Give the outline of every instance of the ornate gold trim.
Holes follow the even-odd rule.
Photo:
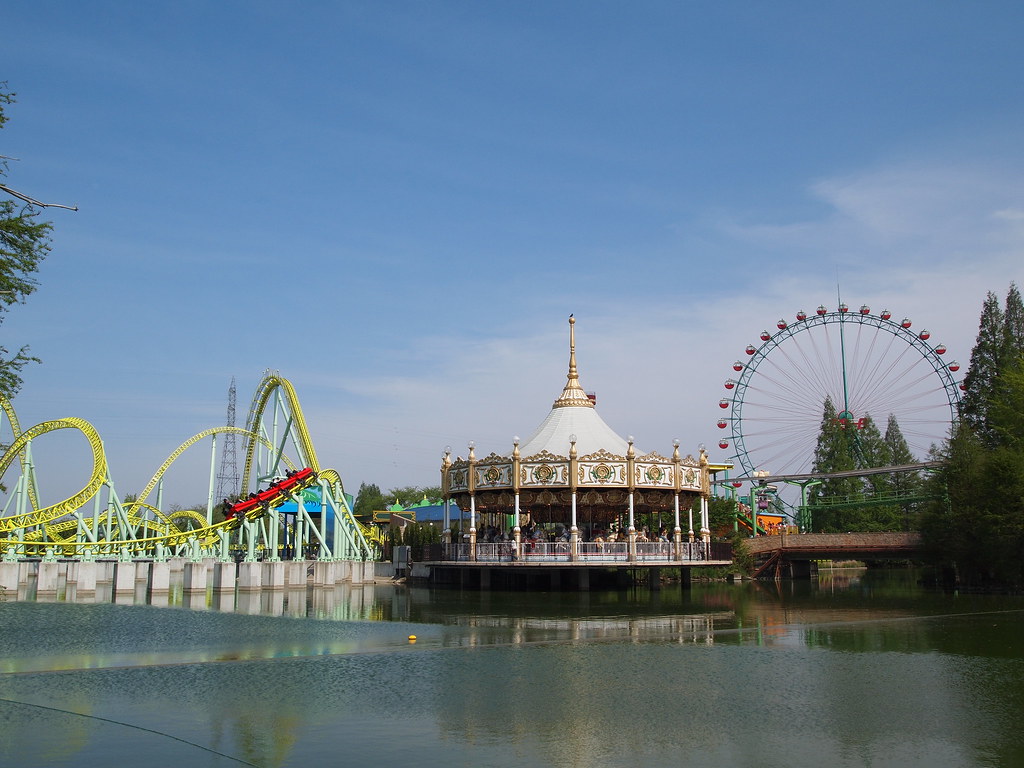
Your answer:
[[[575,318],[571,314],[569,318],[570,332],[570,351],[569,370],[567,376],[567,382],[560,396],[553,404],[553,408],[568,407],[583,407],[594,408],[594,404],[580,385],[575,356],[574,329]]]

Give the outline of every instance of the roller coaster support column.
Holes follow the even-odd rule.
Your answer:
[[[245,561],[250,563],[255,562],[256,558],[255,554],[256,524],[254,521],[244,518],[240,530],[242,537],[242,541],[246,549]]]
[[[281,558],[279,556],[280,530],[282,523],[282,517],[276,510],[268,508],[265,513],[262,519],[266,521],[267,531],[267,546],[269,550],[269,556],[265,559],[270,562],[279,562]],[[286,518],[284,524],[287,525]]]

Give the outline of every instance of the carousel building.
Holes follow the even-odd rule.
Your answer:
[[[569,364],[566,384],[545,418],[525,441],[514,437],[510,454],[491,453],[479,459],[471,441],[467,459],[453,458],[447,449],[440,470],[446,512],[443,537],[446,560],[477,561],[506,560],[520,565],[537,560],[578,562],[623,561],[633,562],[706,560],[710,535],[708,527],[709,463],[702,447],[698,458],[681,456],[677,439],[670,457],[637,449],[631,437],[623,438],[604,422],[596,410],[596,399],[581,387],[575,357],[574,317],[569,317]],[[452,512],[463,521],[457,541],[452,539]],[[640,518],[648,522],[648,531],[636,524]]]

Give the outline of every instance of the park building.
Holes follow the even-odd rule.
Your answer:
[[[500,564],[510,567],[545,566],[582,568],[612,566],[625,567],[708,563],[712,557],[707,509],[713,468],[702,447],[698,456],[682,456],[676,439],[669,456],[640,450],[631,437],[623,438],[603,420],[596,409],[596,397],[582,388],[576,361],[574,317],[569,317],[569,357],[567,381],[545,417],[526,439],[513,438],[511,452],[477,456],[475,443],[468,443],[468,458],[455,457],[446,449],[441,466],[441,483],[445,513],[442,558],[446,564]]]

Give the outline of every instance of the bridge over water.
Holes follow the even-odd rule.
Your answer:
[[[747,550],[754,556],[756,564],[754,576],[758,578],[778,578],[785,576],[796,578],[808,577],[812,570],[812,562],[820,560],[856,560],[865,561],[914,559],[922,553],[921,535],[917,532],[885,532],[880,533],[805,534],[783,533],[779,535],[755,537],[746,541]]]

